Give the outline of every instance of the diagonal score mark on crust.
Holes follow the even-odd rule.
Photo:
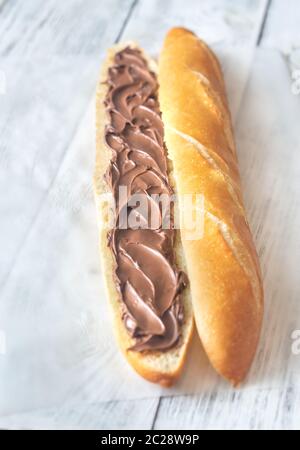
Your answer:
[[[189,135],[178,130],[172,126],[166,125],[166,128],[176,134],[189,143],[196,147],[196,148],[204,159],[209,163],[211,167],[219,173],[221,173],[226,183],[226,186],[231,197],[241,213],[244,215],[244,208],[236,192],[237,186],[235,189],[236,184],[232,180],[230,176],[226,174],[210,153],[209,149],[196,139]]]
[[[206,96],[212,100],[217,107],[221,114],[221,116],[225,123],[224,128],[226,139],[231,152],[231,153],[235,154],[235,145],[233,137],[232,132],[231,122],[229,112],[220,95],[213,87],[209,79],[200,71],[192,70],[192,73],[196,76],[198,80],[204,87],[207,91],[205,92]]]
[[[210,220],[217,225],[219,230],[228,246],[241,267],[249,279],[252,287],[253,294],[255,298],[258,308],[262,307],[261,306],[261,292],[260,287],[258,281],[257,272],[253,260],[248,252],[245,252],[244,247],[240,248],[239,249],[240,245],[235,242],[233,238],[229,228],[227,224],[221,220],[216,216],[208,211],[205,211],[205,213]]]

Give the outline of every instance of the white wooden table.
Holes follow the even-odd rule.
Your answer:
[[[224,66],[234,120],[247,207],[262,264],[266,293],[266,320],[254,375],[256,379],[269,377],[270,383],[237,390],[215,386],[203,394],[118,401],[77,404],[70,408],[35,409],[16,415],[13,409],[0,418],[0,427],[128,429],[273,429],[300,428],[300,363],[290,349],[292,345],[291,333],[300,328],[299,304],[300,300],[299,268],[300,264],[300,141],[299,137],[300,79],[300,3],[296,0],[240,0],[48,0],[0,0],[0,230],[0,247],[7,249],[0,256],[0,309],[2,295],[7,297],[8,287],[12,283],[11,304],[34,314],[39,300],[19,282],[16,274],[21,264],[30,265],[30,261],[24,261],[33,230],[40,218],[44,202],[51,196],[60,168],[68,156],[86,110],[92,99],[101,60],[107,47],[121,40],[137,40],[150,54],[157,55],[165,33],[170,26],[182,25],[192,29],[211,44],[220,56]],[[276,353],[285,352],[286,361],[276,364]],[[0,377],[0,405],[5,386]],[[281,171],[272,171],[274,160]],[[5,326],[0,316],[0,329]],[[260,372],[261,365],[268,368]]]

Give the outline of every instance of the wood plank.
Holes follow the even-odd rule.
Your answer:
[[[89,236],[92,241],[94,231],[92,224],[93,208],[89,190],[90,170],[93,163],[92,158],[84,160],[84,143],[91,141],[76,137],[61,165],[59,173],[50,187],[24,245],[19,253],[9,280],[2,292],[3,304],[10,305],[9,312],[18,318],[16,327],[29,320],[30,326],[36,330],[35,336],[39,336],[34,345],[30,340],[30,334],[23,328],[24,336],[29,338],[23,340],[23,350],[28,347],[36,349],[29,358],[22,374],[22,379],[26,381],[35,363],[34,355],[42,352],[46,330],[40,329],[37,324],[44,324],[46,317],[54,319],[50,322],[58,322],[55,318],[65,314],[65,308],[75,319],[82,314],[81,298],[92,297],[93,301],[87,311],[90,316],[97,317],[98,300],[102,294],[96,286],[101,281],[97,266],[98,254],[89,251],[89,256],[83,256],[89,274],[84,270],[83,275],[88,283],[90,293],[84,289],[86,285],[81,278],[79,286],[76,280],[82,271],[79,246],[74,250],[73,238],[79,232],[78,242],[85,242],[82,236]],[[258,28],[255,18],[261,19],[263,2],[242,2],[242,7],[230,9],[230,2],[201,2],[201,11],[198,2],[191,0],[185,14],[185,22],[180,24],[196,26],[195,9],[200,12],[197,17],[198,31],[206,20],[217,29],[222,29],[221,38],[210,41],[224,49],[240,40],[251,49],[246,59],[251,61],[251,50],[256,39]],[[94,401],[93,395],[111,398],[125,394],[126,386],[126,379],[133,379],[132,371],[127,370],[120,357],[114,360],[116,374],[123,373],[122,382],[109,387],[109,383],[104,383],[105,392],[99,385],[101,366],[108,359],[112,360],[114,353],[111,342],[106,353],[101,349],[102,359],[98,356],[99,348],[90,348],[90,344],[80,332],[83,350],[80,354],[69,352],[69,365],[80,364],[82,373],[89,367],[90,377],[87,389],[83,392],[79,385],[68,377],[71,388],[68,394],[82,401],[89,399]],[[133,11],[133,15],[125,29],[126,37],[136,39],[135,33],[145,29],[143,24],[156,23],[156,28],[148,34],[152,40],[152,51],[161,44],[163,25],[165,30],[172,24],[163,22],[168,15],[161,15],[162,2],[141,2]],[[59,382],[59,368],[55,359],[48,380],[57,385],[56,396],[50,393],[51,400],[43,391],[43,379],[36,379],[32,401],[34,406],[52,401],[59,402],[64,394]],[[13,39],[6,41],[6,49],[11,47],[13,54],[21,52],[38,54],[40,48],[37,39],[27,39],[21,48]],[[53,341],[50,345],[54,353],[59,337],[65,343],[65,327],[59,323],[52,329]],[[10,389],[20,392],[19,406],[26,407],[26,399],[22,397],[22,383],[18,376],[10,380]],[[173,24],[177,23],[182,13],[182,4],[177,1],[168,2],[167,7],[171,8]],[[75,227],[70,237],[65,235],[70,226],[66,227],[65,216],[85,226]],[[143,386],[143,395],[160,392],[137,378],[134,384]],[[3,311],[2,320],[7,318],[6,325],[8,335],[13,335],[15,329]],[[78,199],[83,198],[89,208],[82,211]],[[49,283],[49,279],[58,281],[45,291],[45,285]],[[95,329],[105,341],[105,337],[99,328],[100,320]],[[55,310],[51,309],[50,297],[55,299]],[[10,368],[14,361],[7,359],[6,371]],[[17,402],[4,407],[12,409],[17,407]],[[89,355],[93,356],[92,364],[84,359]],[[82,197],[82,192],[88,189],[88,197]],[[78,264],[69,264],[68,261],[78,259]],[[91,240],[86,247],[80,246],[85,253],[84,248],[91,248]],[[45,42],[48,38],[51,28],[45,33]],[[245,85],[245,75],[243,77],[240,86]],[[53,73],[58,65],[55,60]],[[41,242],[47,242],[48,246],[40,245]],[[45,21],[46,31],[50,28]],[[73,336],[74,347],[77,338]],[[148,43],[141,42],[147,48]],[[244,32],[245,24],[248,32]],[[62,67],[62,73],[67,68]],[[26,261],[31,261],[29,267]],[[71,186],[76,188],[70,191]],[[44,293],[41,298],[41,289]],[[210,29],[207,25],[206,32]]]
[[[299,99],[291,93],[289,75],[284,61],[275,50],[260,49],[256,55],[252,73],[242,105],[236,131],[238,150],[246,204],[251,226],[253,230],[262,265],[266,299],[265,321],[259,350],[248,381],[243,387],[234,391],[219,384],[209,387],[203,382],[203,395],[177,399],[162,399],[155,426],[160,429],[172,427],[174,422],[185,428],[232,428],[261,429],[268,428],[299,429],[300,419],[299,401],[300,387],[300,357],[293,347],[294,331],[300,329],[300,292],[299,277],[300,255],[300,239],[299,235],[300,215],[299,201],[300,195],[300,140],[297,123],[300,113]]]
[[[267,0],[261,0],[232,2],[231,0],[186,0],[183,7],[182,0],[154,0],[150,2],[146,0],[140,0],[134,10],[132,17],[125,30],[123,39],[135,40],[152,55],[157,58],[166,32],[173,26],[181,26],[186,27],[194,31],[214,49],[221,60],[227,85],[231,109],[234,119],[237,115],[254,54],[254,51],[259,34],[261,25],[267,5]]]
[[[24,429],[43,430],[52,429],[99,430],[128,430],[151,429],[153,418],[159,399],[145,399],[143,400],[137,400],[89,404],[82,404],[44,410],[38,410],[22,414],[8,416],[0,418],[0,426],[9,429]]]
[[[190,396],[175,398],[166,398],[162,400],[155,429],[160,430],[168,429],[199,430],[299,430],[299,416],[297,409],[300,399],[300,390],[289,390],[284,388],[277,391],[266,389],[254,389],[252,393],[249,392],[247,396],[240,391],[235,392],[228,390],[221,392],[214,392],[206,393],[201,396]]]
[[[35,0],[29,2],[17,1],[3,3],[0,13],[0,35],[1,75],[5,82],[5,92],[1,95],[0,118],[0,181],[3,193],[9,185],[15,194],[3,199],[1,203],[1,224],[0,243],[2,250],[0,260],[0,289],[11,271],[26,238],[39,213],[41,207],[53,182],[80,120],[94,90],[102,56],[108,46],[112,45],[118,36],[132,4],[132,0],[123,0],[121,9],[118,0],[102,0],[100,8],[98,0],[74,1],[71,8],[69,2],[60,1],[46,2]]]
[[[119,38],[129,11],[133,3],[129,0],[122,1],[122,8],[117,0],[102,1],[100,9],[98,0],[85,2],[84,9],[82,2],[73,2],[71,9],[67,2],[6,2],[1,2],[0,32],[3,37],[0,47],[2,72],[5,76],[7,95],[1,97],[1,114],[0,157],[2,193],[6,191],[8,184],[12,186],[11,196],[2,196],[1,207],[1,247],[7,251],[1,251],[0,270],[0,283],[5,280],[16,261],[37,220],[44,201],[54,182],[56,174],[76,129],[78,122],[95,86],[101,59],[107,47]],[[93,426],[104,427],[104,422],[122,428],[129,427],[130,415],[125,403],[112,403],[101,413],[101,407],[97,407],[101,417],[94,418]],[[140,420],[144,423],[151,423],[157,400],[150,400],[140,403],[130,402],[130,410],[134,415],[137,428]],[[34,428],[36,423],[43,423],[43,415],[38,413],[19,420],[13,416],[0,424],[5,427],[18,426]],[[82,407],[70,414],[60,411],[67,423],[72,424],[65,416],[76,417],[76,425],[80,423],[79,418],[89,418],[92,423],[92,407],[86,407],[85,414],[79,414]],[[25,290],[21,288],[22,294],[22,299],[26,298]],[[30,138],[24,141],[24,139],[30,129]],[[26,113],[24,121],[24,105],[26,105]],[[2,317],[0,325],[4,328]]]
[[[168,29],[173,26],[182,26],[192,29],[212,46],[220,58],[222,63],[228,90],[231,108],[234,119],[236,119],[247,80],[261,26],[267,6],[267,1],[249,2],[245,1],[233,3],[228,1],[213,1],[207,2],[187,1],[183,9],[182,2],[171,0],[163,2],[156,1],[148,2],[140,0],[124,33],[124,39],[135,40],[154,56],[158,55],[164,36]],[[154,33],[145,33],[144,23],[147,23],[147,27],[154,31]]]
[[[292,251],[297,239],[299,189],[295,180],[299,179],[297,154],[299,139],[294,130],[286,135],[280,129],[290,130],[287,117],[282,125],[281,110],[290,111],[286,116],[299,117],[297,98],[290,102],[288,81],[284,78],[284,69],[278,60],[263,54],[257,61],[258,79],[251,80],[237,126],[242,172],[250,217],[262,259],[268,294],[268,322],[265,327],[261,348],[251,378],[253,385],[235,394],[221,383],[211,385],[208,380],[211,376],[211,369],[203,370],[202,396],[162,399],[155,424],[156,428],[229,427],[297,426],[299,419],[298,359],[290,353],[290,334],[297,326],[299,293],[294,268],[299,266],[299,255]],[[127,404],[110,403],[107,421],[97,419],[98,410],[104,418],[107,405],[99,405],[103,391],[97,390],[101,355],[105,364],[115,351],[109,350],[103,356],[102,348],[89,341],[89,335],[82,340],[81,354],[73,353],[74,340],[68,340],[73,333],[59,322],[52,326],[52,319],[71,312],[71,320],[76,320],[86,313],[101,323],[98,305],[101,296],[96,253],[87,251],[95,237],[93,209],[89,186],[91,161],[87,162],[86,147],[76,139],[69,148],[63,136],[59,138],[66,154],[62,160],[53,161],[49,170],[45,153],[40,154],[36,150],[38,170],[29,171],[34,166],[30,154],[20,161],[20,168],[5,155],[3,159],[13,172],[13,180],[20,178],[20,197],[30,176],[34,179],[26,194],[31,198],[38,185],[42,195],[33,202],[42,205],[31,227],[25,206],[25,230],[30,226],[30,233],[18,255],[10,281],[2,292],[0,327],[6,327],[10,317],[17,318],[15,325],[9,324],[9,335],[24,323],[22,342],[16,342],[10,368],[15,366],[17,353],[32,350],[23,372],[15,374],[8,387],[13,392],[20,392],[21,397],[12,403],[10,412],[26,399],[22,397],[22,382],[30,387],[30,374],[39,361],[47,367],[61,345],[69,345],[69,359],[61,356],[60,363],[67,365],[66,372],[77,364],[91,390],[72,383],[67,393],[60,384],[54,385],[57,379],[52,371],[45,380],[56,387],[57,397],[52,399],[54,404],[66,395],[76,399],[74,417],[70,419],[71,408],[66,407],[65,415],[55,409],[50,414],[50,423],[60,427],[65,421],[71,426],[88,427],[92,422],[97,427],[130,427],[138,425],[148,427],[154,416],[157,401],[136,400]],[[224,60],[230,96],[238,100],[235,87],[241,99],[251,61],[253,48],[257,38],[266,2],[239,2],[239,6],[230,2],[191,2],[183,11],[182,2],[172,0],[164,2],[140,0],[125,30],[125,38],[138,40],[151,52],[157,52],[164,30],[176,23],[193,28],[210,42]],[[82,112],[84,103],[93,89],[96,56],[91,57],[96,48],[88,36],[85,44],[66,35],[63,30],[53,41],[53,66],[43,60],[46,67],[44,74],[28,75],[28,84],[32,79],[38,86],[45,74],[49,79],[61,63],[60,95],[64,96],[63,72],[87,65],[87,74],[80,80],[81,74],[68,94],[68,105],[85,85],[87,89],[75,109]],[[49,43],[53,34],[53,24],[47,29],[46,37],[39,36],[38,27],[34,27],[33,41],[25,32],[24,44],[11,37],[3,42],[7,60],[14,61],[14,54],[40,55],[39,38]],[[235,59],[239,56],[242,47],[249,50],[243,70],[238,72],[237,83],[229,70],[236,71],[237,63],[226,68],[227,57],[236,46]],[[49,402],[49,398],[42,397],[43,380],[37,378],[32,393],[33,407],[40,407],[39,402]],[[116,371],[122,374],[124,383],[130,385],[131,373],[117,358],[112,360]],[[18,128],[17,123],[4,135],[2,148],[16,148],[14,130]],[[30,64],[13,80],[18,61],[11,63],[8,80],[13,79],[12,87],[20,84]],[[34,145],[51,151],[54,139],[49,131],[46,144],[40,137]],[[58,122],[50,122],[49,130],[65,121],[65,102],[53,109],[61,111]],[[47,332],[52,338],[50,354],[43,356]],[[132,410],[132,417],[124,423],[122,414],[112,421],[119,408],[126,415]],[[294,149],[287,163],[282,154],[282,148]],[[32,424],[42,415],[33,414],[32,419],[23,417],[23,423]],[[123,393],[115,385],[115,390],[105,393],[116,398]],[[72,236],[65,224],[63,216],[68,216],[72,224]],[[293,201],[276,203],[280,192]],[[29,341],[30,327],[36,331],[36,342]],[[44,83],[49,91],[47,105],[57,95]],[[55,55],[67,51],[64,57],[73,61],[65,63]],[[7,24],[15,22],[15,15],[7,12]],[[14,211],[6,206],[5,214],[10,214],[10,223],[14,218]],[[72,250],[75,240],[82,243],[77,253]],[[22,196],[17,205],[21,210],[26,201],[26,196]],[[91,304],[87,309],[82,310],[82,298]],[[86,401],[95,400],[95,409],[87,407]],[[291,235],[282,241],[288,223]],[[24,137],[31,121],[19,131]],[[282,261],[286,261],[286,272],[282,280]],[[145,27],[151,26],[157,32],[145,33]],[[80,341],[84,335],[79,330],[74,339]],[[291,182],[284,184],[280,169]],[[3,371],[0,376],[8,375],[9,363]],[[40,102],[32,116],[38,118]],[[49,302],[50,297],[56,309],[54,315]],[[112,343],[104,341],[105,349],[111,349]],[[274,196],[266,197],[262,192],[274,192]],[[72,260],[76,262],[71,270],[66,270]],[[2,308],[4,303],[9,306],[4,315]],[[96,336],[104,337],[98,326]],[[280,77],[273,81],[273,73],[279,73]],[[283,305],[282,298],[292,300]],[[219,12],[225,6],[228,14]],[[107,42],[113,37],[107,31]],[[88,269],[82,271],[82,260]],[[261,111],[256,111],[258,98]],[[145,391],[149,392],[147,385],[142,382]],[[85,413],[91,419],[84,422]],[[20,105],[28,98],[23,95]],[[284,85],[287,95],[281,94]],[[11,225],[6,222],[7,234]],[[280,223],[275,231],[273,223]],[[247,12],[248,23],[242,11]],[[156,37],[151,44],[150,35]],[[149,415],[143,415],[143,407]],[[49,388],[49,397],[54,391]],[[109,390],[109,383],[103,387]],[[14,416],[12,424],[18,419]],[[162,17],[162,8],[166,8]],[[86,204],[82,211],[82,202]]]
[[[162,389],[142,379],[129,366],[119,352],[112,331],[112,324],[104,291],[97,244],[98,238],[92,184],[94,141],[94,104],[93,100],[61,166],[54,183],[24,244],[8,280],[1,291],[0,314],[0,329],[6,333],[7,353],[0,356],[0,379],[4,380],[0,385],[0,416],[37,408],[48,408],[65,404],[87,404],[126,399],[157,397],[161,394]],[[91,156],[87,157],[86,148]]]
[[[0,34],[1,38],[0,55],[12,54],[24,57],[38,54],[43,56],[56,55],[88,55],[99,56],[104,49],[112,44],[117,38],[123,23],[134,0],[123,0],[120,8],[120,0],[101,0],[100,4],[98,0],[72,0],[72,5],[70,2],[57,0],[46,2],[42,0],[32,0],[28,2],[17,0],[3,4],[0,19]],[[99,65],[99,60],[94,62]]]
[[[299,0],[290,0],[288,3],[281,0],[272,0],[271,3],[262,39],[261,45],[265,47],[282,49],[284,51],[300,45],[299,25],[300,19],[300,15]]]

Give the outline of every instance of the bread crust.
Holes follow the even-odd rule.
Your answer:
[[[199,194],[204,196],[204,235],[202,239],[191,241],[187,239],[187,231],[182,223],[182,241],[191,285],[194,314],[198,331],[205,350],[212,364],[218,373],[235,385],[239,384],[245,377],[252,363],[259,339],[263,315],[263,290],[259,263],[244,209],[239,172],[230,116],[223,77],[219,62],[211,50],[191,32],[182,28],[174,28],[167,35],[159,60],[159,97],[165,129],[165,139],[169,154],[173,164],[175,181],[179,194]]]
[[[109,121],[104,105],[104,100],[107,94],[107,86],[106,82],[108,70],[113,64],[115,54],[126,47],[139,48],[135,43],[130,42],[115,46],[109,50],[106,60],[102,67],[100,78],[97,88],[96,103],[96,164],[94,176],[94,187],[98,219],[100,240],[100,252],[102,263],[102,267],[107,296],[111,309],[113,318],[115,335],[119,346],[125,357],[130,364],[141,376],[150,381],[166,387],[171,386],[177,379],[182,371],[187,351],[193,332],[193,314],[189,287],[185,291],[183,296],[185,315],[185,320],[181,330],[182,335],[179,344],[170,350],[162,352],[157,351],[137,352],[128,350],[134,343],[124,326],[122,319],[121,302],[120,295],[117,289],[114,277],[116,265],[113,255],[107,244],[107,230],[104,226],[106,212],[105,203],[102,198],[103,194],[111,193],[103,178],[111,159],[111,151],[105,142],[104,136],[105,126]],[[176,255],[178,266],[185,271],[185,263],[179,235],[176,244]],[[142,52],[152,71],[157,72],[157,65]],[[172,169],[170,165],[170,179],[172,185]]]

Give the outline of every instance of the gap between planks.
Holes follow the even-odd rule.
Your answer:
[[[267,22],[272,3],[273,0],[268,0],[266,6],[262,21],[260,29],[258,36],[256,45],[257,47],[260,46],[261,43],[263,38],[265,29]]]
[[[133,0],[133,1],[130,7],[127,15],[124,20],[123,24],[121,26],[120,30],[114,43],[116,44],[119,43],[129,22],[136,7],[139,1],[140,0]]]
[[[39,216],[44,204],[45,200],[48,196],[56,180],[61,166],[65,158],[71,143],[73,140],[79,125],[83,117],[80,117],[77,122],[74,129],[75,130],[66,146],[66,151],[62,155],[59,162],[58,169],[56,174],[53,178],[41,201],[39,206],[30,223],[27,231],[14,256],[10,266],[7,271],[0,286],[0,292],[3,290],[8,281],[21,252]],[[114,42],[115,44],[119,42],[122,36],[131,17],[134,10],[137,5],[139,0],[133,0],[130,6],[127,14],[125,18],[120,27],[120,30]],[[0,15],[2,12],[4,7],[9,4],[8,0],[4,0],[3,3],[0,3]]]

